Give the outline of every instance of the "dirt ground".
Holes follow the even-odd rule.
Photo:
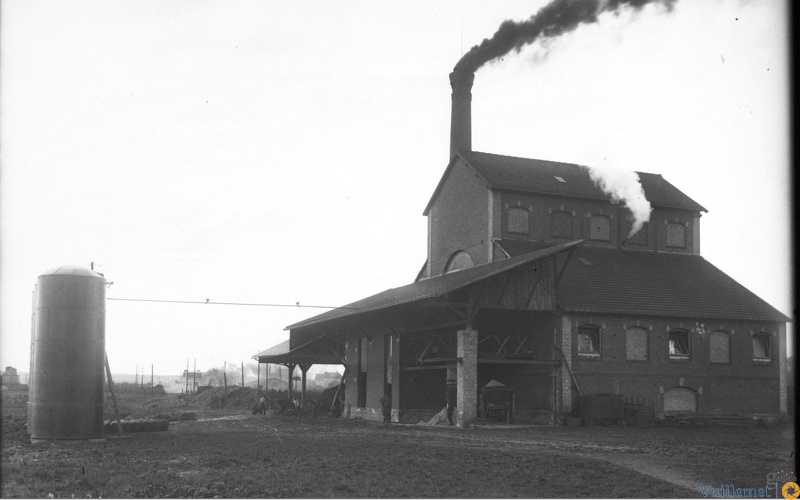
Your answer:
[[[768,472],[795,471],[793,426],[677,428],[507,426],[500,424],[464,429],[393,424],[386,426],[371,421],[337,419],[325,416],[299,418],[274,414],[254,415],[244,408],[210,408],[209,397],[203,402],[196,397],[129,395],[120,396],[120,411],[139,418],[194,412],[197,421],[173,421],[166,432],[142,432],[108,437],[104,442],[56,442],[31,444],[25,432],[26,396],[9,393],[3,394],[2,497],[84,498],[89,497],[163,497],[208,498],[214,497],[463,498],[521,497],[528,498],[658,498],[703,497],[701,486],[765,487]]]

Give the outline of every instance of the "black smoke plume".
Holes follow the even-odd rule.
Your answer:
[[[542,8],[528,20],[520,22],[507,20],[502,23],[496,33],[490,38],[473,47],[456,64],[454,72],[464,72],[473,73],[486,63],[503,56],[514,50],[518,52],[524,47],[537,41],[551,40],[576,29],[580,24],[589,24],[597,22],[600,14],[607,12],[617,13],[623,8],[637,11],[650,3],[658,3],[670,10],[677,0],[555,0]]]

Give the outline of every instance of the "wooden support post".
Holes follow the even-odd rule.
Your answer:
[[[340,393],[344,384],[348,369],[347,365],[345,368],[341,378],[340,383],[334,396],[333,401],[331,405],[331,412],[333,412],[334,408],[337,403],[339,396]]]
[[[302,380],[301,385],[302,383],[301,403],[305,403],[306,390],[307,380],[307,372],[313,364],[310,363],[301,363],[300,366],[302,373]]]
[[[189,371],[188,373],[189,367],[189,358],[187,358],[186,373],[185,392],[188,395]]]
[[[117,401],[113,382],[107,355],[108,354],[104,352],[106,374],[107,374],[109,388],[112,398],[113,406],[119,434],[122,435],[123,432],[119,414]]]
[[[242,361],[241,366],[242,389],[243,387],[244,389],[244,366]]]
[[[222,408],[226,407],[225,406],[226,401],[227,397],[227,378],[226,376],[227,364],[228,363],[224,362],[223,371],[224,393],[224,395],[222,403]]]

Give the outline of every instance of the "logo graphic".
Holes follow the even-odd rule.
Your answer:
[[[797,499],[800,495],[800,488],[797,483],[793,482],[786,482],[783,486],[781,491],[785,499],[789,500],[793,500]]]

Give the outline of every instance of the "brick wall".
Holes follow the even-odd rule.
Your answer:
[[[643,398],[659,412],[663,410],[663,393],[673,387],[687,387],[698,393],[698,411],[720,413],[777,413],[781,411],[780,399],[779,324],[742,321],[704,321],[705,334],[695,333],[696,323],[686,320],[574,315],[570,327],[572,368],[583,394],[614,393]],[[601,327],[601,354],[597,359],[579,355],[577,345],[577,327],[592,323]],[[643,327],[648,333],[647,360],[627,360],[626,328]],[[682,328],[690,330],[690,355],[688,359],[674,359],[670,357],[668,329]],[[730,363],[711,362],[710,332],[720,330],[730,333]],[[753,360],[753,342],[752,333],[769,332],[772,337],[772,361]]]
[[[442,274],[450,256],[457,251],[462,250],[468,253],[476,266],[489,262],[489,198],[490,194],[484,183],[477,178],[472,170],[464,165],[463,161],[459,158],[447,174],[441,189],[428,212],[429,235],[428,276],[436,276]]]

